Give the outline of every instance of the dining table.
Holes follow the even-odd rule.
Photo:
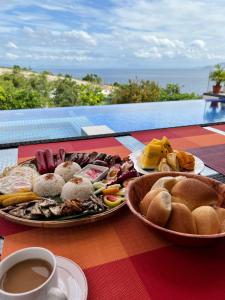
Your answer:
[[[62,256],[70,259],[76,263],[82,268],[87,279],[88,287],[88,300],[117,300],[121,299],[138,300],[213,300],[225,300],[225,240],[202,247],[190,247],[176,245],[165,239],[158,233],[150,229],[146,226],[130,212],[129,208],[125,205],[114,215],[94,223],[64,228],[38,228],[25,226],[0,218],[0,235],[4,238],[1,259],[20,249],[28,247],[43,247],[48,249],[58,256]],[[64,148],[68,152],[102,152],[113,155],[118,154],[122,157],[126,157],[132,152],[140,149],[152,139],[167,136],[173,148],[188,151],[199,157],[212,173],[225,175],[225,135],[219,133],[197,125],[192,126],[138,131],[129,133],[123,136],[116,136],[89,138],[56,142],[38,143],[19,146],[18,151],[18,163],[34,157],[36,150],[50,148],[55,152],[60,148]],[[224,127],[218,128],[217,129],[222,131]]]

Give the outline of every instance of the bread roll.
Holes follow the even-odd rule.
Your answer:
[[[172,203],[172,209],[171,214],[169,220],[167,224],[167,228],[171,230],[179,232],[192,234],[196,234],[196,226],[191,212],[186,205],[185,205],[181,203]]]
[[[170,191],[175,184],[177,183],[176,181],[176,177],[166,176],[164,177],[162,177],[155,182],[151,189],[152,190],[159,188],[164,188],[170,192]]]
[[[147,213],[146,218],[150,221],[160,226],[165,226],[169,218],[171,211],[171,196],[168,191],[163,191],[159,193],[153,198],[153,199],[150,204]]]
[[[217,194],[215,190],[199,180],[191,178],[187,178],[189,179],[182,180],[177,183],[172,187],[171,192],[172,198],[172,202],[181,203],[185,204],[190,210],[193,210],[198,207],[204,205],[212,205],[212,206],[216,204],[218,199]]]
[[[158,195],[158,193],[159,193],[163,191],[167,191],[166,189],[162,188],[157,188],[157,189],[149,191],[145,196],[141,202],[140,203],[140,207],[139,205],[141,213],[146,216],[147,214],[148,209],[150,204],[154,197]]]
[[[218,216],[214,208],[210,206],[201,206],[192,211],[192,214],[194,218],[196,225],[197,229],[197,233],[202,235],[206,235],[215,234],[220,232],[220,221]]]
[[[220,232],[225,232],[225,210],[224,208],[216,207],[215,210],[219,218],[220,224],[221,224],[220,227]]]

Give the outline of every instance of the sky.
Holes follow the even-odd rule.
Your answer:
[[[9,66],[17,64],[27,67],[40,68],[46,67],[67,68],[176,68],[206,66],[225,61],[225,0],[97,0],[0,0],[0,66]]]

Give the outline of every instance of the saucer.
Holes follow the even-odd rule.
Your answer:
[[[87,281],[85,275],[80,267],[75,263],[71,260],[64,257],[58,256],[56,256],[57,266],[58,275],[59,287],[66,295],[68,298],[68,300],[86,300],[87,298],[88,290]]]

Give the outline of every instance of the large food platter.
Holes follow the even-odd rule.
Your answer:
[[[118,213],[126,204],[125,197],[123,198],[125,199],[115,206],[111,206],[107,207],[104,202],[104,209],[100,209],[96,212],[90,211],[86,211],[76,214],[72,213],[72,216],[65,216],[57,218],[54,216],[48,219],[44,218],[36,219],[31,219],[11,214],[10,211],[5,210],[5,207],[2,207],[0,202],[0,216],[5,219],[13,222],[18,224],[35,227],[50,228],[62,228],[66,227],[82,225],[91,223],[99,221]],[[102,178],[96,181],[95,183],[103,182],[105,177],[106,179],[110,170],[116,166],[117,168],[121,168],[120,176],[116,177],[116,182],[120,177],[132,172],[138,176],[138,174],[135,170],[133,165],[129,158],[120,158],[117,154],[116,156],[112,156],[105,154],[108,161],[111,156],[111,160],[108,166],[108,173]],[[92,154],[75,152],[76,153],[66,153],[64,162],[71,161],[76,162],[77,156],[79,160],[82,155],[85,159],[89,154],[91,158]],[[28,167],[37,170],[37,163],[36,158],[32,158],[16,166],[17,167]],[[59,196],[55,197],[40,197],[41,201],[56,201],[55,198],[59,198]],[[7,168],[0,177],[0,180],[6,176],[10,172],[11,168]],[[82,164],[82,160],[80,160],[80,165],[82,166],[81,171],[86,169],[90,165],[87,163]],[[125,190],[125,183],[119,180],[118,183],[121,182],[121,188],[120,192]],[[15,204],[16,209],[23,208],[23,203]],[[95,166],[98,171],[98,168],[104,168],[103,163],[98,163],[101,165],[96,164]],[[106,189],[112,187],[111,183],[107,181]],[[128,165],[128,169],[124,171],[123,166]],[[56,205],[65,205],[60,202]],[[56,155],[54,153],[53,158],[56,159]],[[105,198],[101,194],[101,199]],[[113,163],[113,159],[115,159],[115,164]],[[96,155],[100,158],[99,154]],[[2,196],[5,194],[0,193]],[[32,206],[32,201],[30,201],[30,202]],[[92,163],[95,164],[95,161]],[[122,198],[124,197],[120,196]]]
[[[138,150],[140,151],[132,152],[129,157],[133,161],[134,165],[134,166],[137,171],[138,172],[143,175],[147,175],[156,172],[155,170],[147,170],[142,168],[141,165],[140,160],[142,153],[143,150]],[[185,171],[188,172],[190,174],[199,174],[204,170],[205,166],[203,161],[199,158],[195,156],[194,157],[195,163],[193,171]]]

